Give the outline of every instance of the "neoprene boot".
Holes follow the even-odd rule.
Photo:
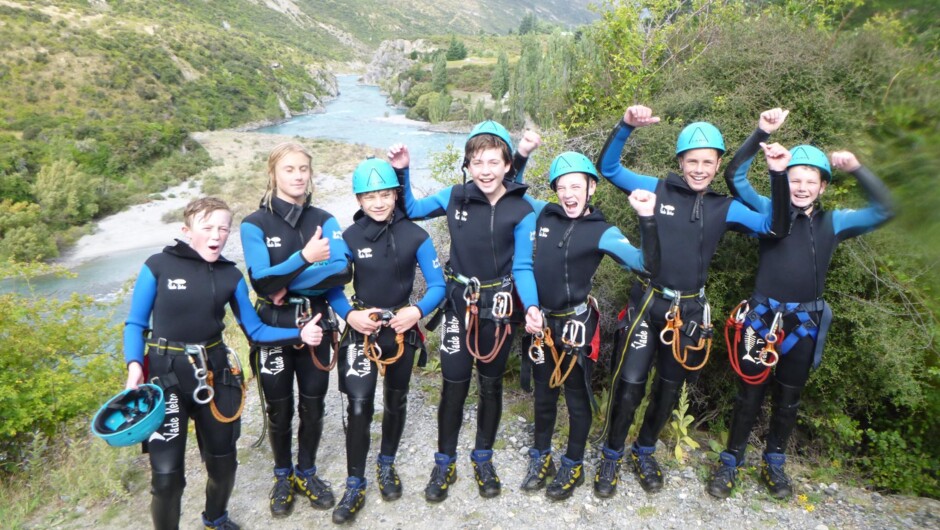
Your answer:
[[[435,465],[432,470],[430,479],[425,491],[426,500],[430,502],[441,502],[447,498],[449,486],[455,483],[457,479],[456,468],[456,455],[451,456],[441,453],[435,453]]]
[[[353,521],[365,502],[365,496],[366,482],[365,478],[352,476],[347,478],[345,491],[339,503],[334,510],[332,514],[332,521],[337,524],[341,524]]]
[[[493,450],[474,450],[471,454],[471,461],[478,487],[480,496],[486,498],[491,498],[499,495],[501,491],[501,483],[492,460],[493,454]]]
[[[151,483],[151,492],[152,496],[151,507],[151,514],[154,528],[158,530],[173,530],[178,529],[181,512],[181,499],[186,483],[184,470],[180,469],[169,473],[162,473],[152,472]]]
[[[384,390],[384,408],[382,426],[381,454],[395,456],[397,452],[405,425],[407,413],[407,403],[408,389],[400,390],[391,388],[386,386]]]
[[[773,387],[773,398],[772,413],[766,443],[765,453],[785,453],[790,436],[796,425],[802,387],[794,387],[775,381]]]
[[[235,452],[220,456],[206,455],[205,460],[207,475],[205,513],[207,517],[215,520],[226,513],[228,502],[235,484],[236,471],[238,465]]]
[[[589,397],[586,388],[566,388],[565,393],[566,404],[568,409],[569,429],[568,445],[565,456],[572,461],[583,461],[586,446],[593,418]]]
[[[535,448],[529,448],[529,460],[526,473],[521,486],[522,490],[527,492],[536,491],[544,487],[548,478],[555,475],[556,471],[550,450],[541,451]]]
[[[610,498],[615,494],[617,485],[619,481],[619,473],[624,451],[615,451],[606,446],[602,446],[602,457],[597,466],[597,470],[594,480],[594,495],[600,498]]]
[[[737,477],[739,464],[734,455],[723,451],[720,455],[720,462],[713,471],[707,485],[706,491],[714,497],[722,499],[729,497],[737,482]]]
[[[649,493],[657,492],[663,488],[663,477],[658,463],[653,455],[655,451],[655,444],[660,433],[672,416],[683,382],[670,381],[658,376],[652,388],[652,398],[649,405],[637,440],[634,444],[631,453],[631,458],[633,465],[633,470],[644,490]]]
[[[556,423],[557,413],[557,405],[560,389],[551,389],[547,382],[536,381],[534,391],[534,436],[533,447],[540,452],[544,452],[550,450],[552,438]]]
[[[379,454],[376,459],[377,485],[384,500],[388,501],[392,501],[401,497],[402,493],[402,487],[401,482],[394,465],[395,457]]]
[[[574,488],[584,483],[583,468],[583,462],[572,460],[565,456],[561,457],[561,465],[556,476],[546,490],[546,496],[550,499],[556,501],[564,500],[570,498],[574,492]]]

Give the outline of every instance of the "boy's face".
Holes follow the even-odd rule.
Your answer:
[[[229,234],[233,215],[227,210],[219,209],[207,214],[203,212],[197,212],[190,221],[188,226],[182,228],[183,234],[190,239],[190,246],[207,262],[212,263],[218,260],[227,241]]]
[[[363,212],[373,220],[377,222],[386,222],[394,212],[395,203],[397,199],[397,192],[393,189],[381,190],[363,193],[357,195],[357,199]]]
[[[684,179],[691,189],[696,192],[702,192],[707,188],[714,178],[720,166],[721,160],[717,150],[710,148],[700,148],[686,151],[680,155],[679,160],[680,167]]]
[[[469,169],[471,177],[478,188],[490,199],[497,198],[504,192],[503,178],[512,166],[503,158],[503,150],[494,148],[477,151],[469,160]]]
[[[275,181],[278,197],[288,202],[303,204],[311,174],[310,160],[303,152],[290,152],[275,164]]]
[[[591,177],[583,173],[569,173],[558,178],[555,184],[555,190],[560,204],[569,218],[576,218],[582,214],[589,198],[594,192],[596,184]]]
[[[821,194],[825,191],[827,184],[821,177],[819,170],[810,166],[800,165],[791,167],[787,171],[790,189],[791,202],[793,206],[803,209],[813,204]]]

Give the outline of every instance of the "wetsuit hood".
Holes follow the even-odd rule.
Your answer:
[[[293,228],[296,228],[304,209],[310,206],[311,199],[311,195],[308,194],[305,198],[303,205],[299,205],[281,199],[275,195],[271,197],[271,210],[277,215],[283,219]],[[258,208],[266,209],[267,205],[262,201]]]
[[[205,261],[199,253],[192,248],[189,244],[176,238],[176,245],[164,247],[163,252],[182,258],[200,261]],[[220,255],[218,259],[212,264],[224,264],[233,265],[235,263]]]

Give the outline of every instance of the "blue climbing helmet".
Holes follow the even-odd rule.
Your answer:
[[[719,157],[723,155],[726,150],[722,135],[718,128],[711,124],[706,122],[695,122],[685,127],[680,133],[678,137],[676,151],[677,156],[689,150],[703,148],[709,148],[718,150]]]
[[[787,169],[795,166],[806,165],[819,169],[824,180],[828,182],[831,181],[831,168],[829,160],[823,151],[811,145],[800,145],[795,147],[791,151],[791,159],[787,166]]]
[[[553,161],[550,167],[549,174],[549,185],[554,191],[557,179],[564,175],[572,173],[583,173],[590,176],[597,182],[599,178],[595,165],[589,158],[580,153],[569,151],[558,155]]]
[[[508,130],[500,124],[492,120],[486,120],[476,125],[471,131],[468,137],[468,141],[474,137],[483,134],[489,134],[495,136],[504,142],[508,147],[510,153],[513,153],[513,145]]]
[[[136,389],[127,389],[108,400],[99,410],[93,418],[91,428],[94,434],[112,446],[117,447],[130,446],[144,441],[163,424],[166,410],[163,390],[158,386],[151,384],[142,384]]]
[[[400,186],[397,174],[389,162],[371,157],[359,164],[353,172],[352,179],[353,193],[358,194],[387,189],[396,188]]]

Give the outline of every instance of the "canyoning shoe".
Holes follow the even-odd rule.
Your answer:
[[[273,517],[278,518],[289,516],[292,512],[294,503],[292,469],[285,470],[275,470],[274,485],[270,493],[270,510]]]
[[[353,521],[356,515],[363,505],[365,501],[365,495],[366,481],[364,478],[352,477],[348,477],[346,483],[346,489],[340,501],[332,513],[332,521],[337,524],[341,524]]]
[[[493,450],[474,450],[471,454],[471,460],[479,490],[480,497],[489,498],[498,496],[501,491],[501,484],[492,461]]]
[[[447,498],[449,486],[455,483],[457,479],[456,466],[456,456],[452,457],[442,453],[435,453],[435,466],[432,470],[429,482],[425,489],[425,497],[428,502],[441,502]]]
[[[529,450],[529,461],[527,471],[521,486],[522,491],[537,491],[545,486],[547,478],[556,475],[556,470],[550,451],[542,455],[539,450],[533,448]]]
[[[720,455],[720,463],[717,465],[709,479],[706,490],[712,496],[720,499],[724,499],[729,497],[737,482],[737,477],[738,469],[735,457],[731,454],[723,451]]]
[[[395,458],[379,455],[377,458],[376,468],[377,474],[377,484],[383,499],[387,501],[395,500],[400,498],[402,494],[402,487],[401,482],[394,465]]]
[[[561,456],[561,465],[555,478],[548,486],[546,490],[546,496],[550,499],[556,501],[564,500],[571,497],[575,488],[584,483],[583,468],[583,462],[571,460],[565,456]]]
[[[610,498],[615,494],[617,485],[619,480],[619,473],[622,461],[623,451],[614,451],[604,446],[602,449],[602,458],[598,463],[594,481],[594,495],[600,498]]]
[[[240,526],[229,519],[227,510],[221,517],[213,521],[208,520],[204,511],[202,514],[202,521],[206,530],[240,530]]]
[[[633,466],[633,470],[637,477],[642,488],[648,493],[654,493],[660,491],[663,486],[663,477],[658,463],[653,455],[656,447],[642,447],[634,444],[631,454],[631,458]]]
[[[777,499],[786,499],[792,496],[793,492],[790,478],[788,477],[783,468],[786,458],[784,454],[778,453],[764,453],[763,458],[760,475],[761,482],[766,486],[771,496]]]
[[[335,503],[335,498],[330,488],[330,483],[323,480],[316,474],[316,466],[306,472],[302,471],[295,467],[293,482],[295,491],[301,493],[307,497],[314,508],[325,510],[331,508]]]

